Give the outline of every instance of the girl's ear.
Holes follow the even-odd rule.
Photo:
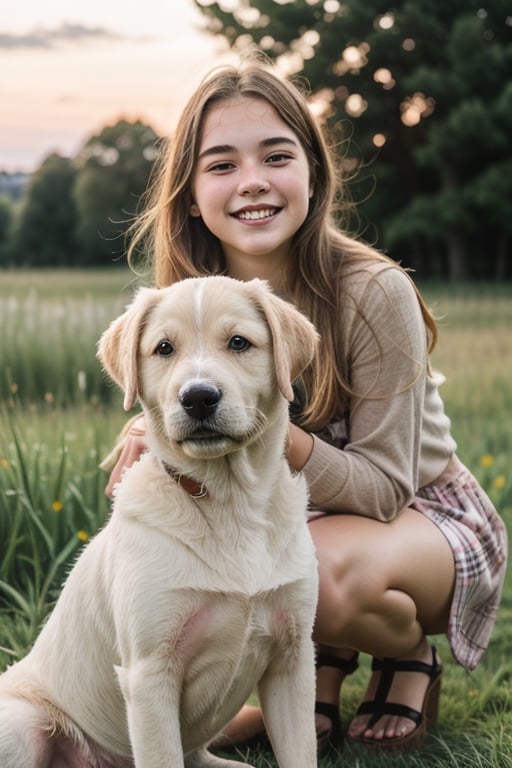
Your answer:
[[[190,208],[190,215],[194,217],[200,217],[200,211],[198,206],[194,203],[193,202]]]

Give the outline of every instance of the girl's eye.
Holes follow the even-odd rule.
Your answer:
[[[229,171],[233,169],[234,165],[231,161],[223,161],[222,162],[218,162],[211,166],[209,166],[207,170],[210,172],[220,173],[224,173]]]
[[[292,159],[292,157],[289,153],[283,152],[274,152],[267,158],[266,162],[270,164],[274,164],[283,163],[288,161]]]
[[[228,348],[235,352],[242,352],[248,349],[252,345],[249,341],[243,337],[239,335],[234,335],[230,340],[228,344]]]
[[[174,352],[174,346],[166,339],[162,339],[157,345],[155,349],[155,355],[166,358],[171,356]]]

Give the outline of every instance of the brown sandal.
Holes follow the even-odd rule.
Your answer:
[[[362,703],[356,712],[356,716],[365,715],[371,715],[367,728],[371,728],[383,715],[392,715],[410,719],[416,724],[414,730],[404,736],[379,739],[368,738],[363,736],[351,737],[352,741],[370,746],[375,749],[387,749],[407,752],[419,748],[424,740],[428,726],[434,726],[437,720],[441,681],[442,667],[437,657],[436,649],[432,645],[432,663],[428,664],[423,662],[411,660],[381,659],[373,659],[372,666],[372,671],[380,671],[381,675],[376,694],[373,700]],[[420,672],[426,674],[430,680],[423,702],[422,712],[405,705],[387,701],[395,672]]]

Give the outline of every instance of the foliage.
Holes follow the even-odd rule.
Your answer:
[[[56,154],[51,154],[31,178],[13,234],[16,260],[19,266],[28,264],[41,266],[56,265],[72,265],[76,263],[77,253],[74,231],[76,220],[76,213],[71,196],[71,192],[75,177],[75,170],[71,161]]]
[[[6,262],[8,257],[9,251],[13,213],[13,203],[5,196],[0,196],[0,265]]]
[[[157,152],[157,136],[151,127],[139,121],[132,123],[120,119],[115,125],[103,128],[99,134],[90,138],[77,157],[76,162],[78,170],[72,196],[77,210],[77,236],[81,249],[82,262],[90,265],[107,264],[124,252],[124,235],[127,225],[132,221],[141,197],[145,190]]]
[[[506,0],[489,0],[483,8],[479,0],[450,0],[442,4],[424,0],[398,0],[391,7],[377,0],[362,3],[358,0],[323,2],[316,0],[253,0],[231,4],[228,12],[222,2],[194,1],[204,14],[212,32],[224,35],[233,47],[242,52],[252,45],[310,83],[312,108],[322,113],[341,141],[347,175],[352,175],[355,162],[360,168],[351,188],[367,227],[365,235],[423,276],[447,274],[457,280],[468,276],[486,278],[510,276],[511,219],[506,207],[512,191],[512,175],[505,171],[512,161],[509,138],[512,125],[512,103],[510,77],[512,62],[512,18]]]
[[[57,450],[50,452],[46,443],[28,439],[16,426],[17,419],[3,416],[3,435],[9,435],[10,441],[2,446],[0,461],[0,537],[6,544],[0,556],[0,613],[8,612],[14,621],[9,636],[0,640],[4,647],[10,639],[9,649],[14,653],[22,654],[33,641],[50,606],[58,596],[64,576],[81,545],[98,529],[105,519],[107,505],[98,468],[98,447],[84,453],[80,464],[71,467],[68,447],[64,440]]]
[[[0,633],[0,670],[27,651],[57,596],[65,574],[85,542],[108,517],[108,504],[103,492],[106,477],[97,464],[110,449],[126,418],[119,401],[91,402],[69,393],[66,409],[46,401],[44,384],[24,403],[20,397],[0,397]],[[440,339],[432,362],[448,376],[442,391],[462,459],[473,469],[512,530],[512,477],[510,471],[512,428],[510,420],[502,417],[512,410],[510,334],[512,319],[511,285],[436,285],[428,283],[421,286],[440,323]],[[341,754],[329,754],[320,760],[320,768],[391,768],[512,768],[512,731],[511,666],[512,572],[508,573],[502,604],[489,651],[478,669],[469,676],[451,660],[445,637],[434,638],[444,660],[444,680],[438,731],[430,736],[425,750],[405,756],[373,753],[347,743]],[[132,289],[126,272],[101,270],[84,272],[7,272],[0,275],[0,303],[10,297],[21,303],[37,289],[39,305],[35,305],[35,319],[27,313],[18,315],[19,339],[27,339],[20,353],[27,358],[28,368],[42,337],[52,337],[56,314],[37,313],[37,307],[62,305],[62,312],[81,316],[83,291],[97,302],[96,317],[107,320],[118,312],[118,303]],[[360,668],[342,687],[342,714],[345,725],[362,699],[369,673],[369,659],[363,655]],[[66,356],[54,360],[57,373],[63,376],[64,368],[73,368],[72,382],[77,380],[78,365],[88,368],[94,364],[94,347],[98,332],[95,322],[83,323],[91,338],[81,349],[81,361],[74,357],[72,346],[66,346]],[[251,760],[258,768],[276,766],[269,754],[250,754]],[[4,340],[8,345],[15,326],[5,326]]]
[[[141,197],[146,189],[157,153],[158,138],[153,128],[139,121],[131,122],[121,119],[114,125],[106,126],[96,135],[91,136],[74,159],[65,158],[52,153],[31,177],[23,198],[19,215],[15,217],[12,237],[3,236],[4,205],[0,207],[0,266],[15,264],[19,267],[33,267],[95,265],[110,266],[125,250],[124,234],[132,221]]]

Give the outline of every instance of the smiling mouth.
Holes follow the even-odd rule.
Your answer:
[[[245,221],[254,221],[266,219],[271,218],[278,214],[281,209],[277,208],[264,208],[266,209],[252,210],[243,210],[239,212],[234,214],[235,218]]]

